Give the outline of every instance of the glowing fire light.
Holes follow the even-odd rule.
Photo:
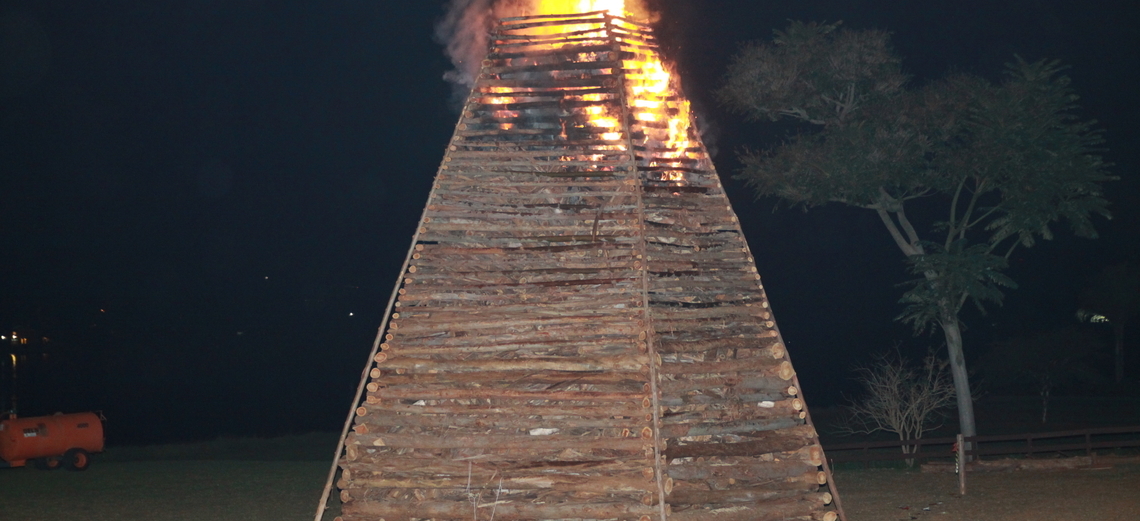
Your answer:
[[[627,15],[625,0],[539,0],[537,4],[537,14],[542,15],[584,13],[590,12],[605,11],[614,16],[623,16]]]
[[[661,180],[671,182],[684,182],[684,173],[680,170],[693,144],[689,138],[692,126],[689,103],[678,96],[672,77],[655,51],[642,48],[634,58],[624,60],[622,65],[629,83],[629,93],[633,119],[644,124],[645,144],[650,156],[649,166],[662,169]],[[534,0],[529,14],[547,16],[600,12],[612,16],[627,19],[635,19],[633,3],[623,0]],[[616,130],[621,128],[620,119],[613,114],[609,114],[603,106],[590,106],[583,109],[588,126],[596,129]],[[572,25],[559,28],[534,27],[529,34],[548,35],[558,31],[590,31],[590,36],[604,35],[606,30],[600,28],[595,33],[589,25]],[[602,140],[616,142],[625,138],[622,132],[611,131],[600,134]],[[605,94],[582,94],[579,100],[602,102],[609,99]],[[508,98],[495,96],[486,100],[492,103],[506,103],[515,102]],[[578,57],[583,62],[596,60],[595,53],[583,53]],[[614,22],[617,27],[631,27],[630,23],[619,20]],[[615,144],[621,150],[626,146]]]

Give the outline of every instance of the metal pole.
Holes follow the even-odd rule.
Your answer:
[[[17,395],[18,391],[17,372],[17,363],[18,359],[16,354],[12,353],[10,356],[12,361],[11,382],[10,405],[11,407],[9,413],[11,418],[15,418],[18,412],[18,400]]]
[[[964,436],[959,433],[957,437],[958,478],[959,492],[960,496],[966,496],[966,448]]]

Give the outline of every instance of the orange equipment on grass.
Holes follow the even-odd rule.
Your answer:
[[[54,469],[64,466],[72,470],[84,470],[90,465],[90,454],[104,451],[104,434],[101,414],[88,412],[80,413],[20,418],[11,417],[0,421],[0,466],[20,467],[31,461],[39,469]]]

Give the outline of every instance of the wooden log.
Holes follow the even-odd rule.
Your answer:
[[[470,483],[485,483],[493,479],[495,483],[501,483],[503,488],[514,491],[536,489],[554,489],[599,495],[632,494],[639,498],[656,491],[656,485],[648,480],[639,471],[633,473],[579,476],[564,474],[554,474],[523,476],[515,476],[508,472],[497,476],[489,476],[485,479],[481,479],[461,473],[446,477],[425,478],[421,477],[357,477],[350,484],[354,487],[429,489],[445,489],[462,490],[468,487]]]
[[[655,476],[649,460],[609,460],[534,462],[529,460],[513,461],[504,458],[459,460],[439,458],[424,459],[420,458],[387,458],[372,463],[352,462],[342,462],[341,467],[353,477],[412,476],[471,476],[475,482],[484,482],[508,474],[514,477],[542,476],[552,474],[565,474],[579,476],[604,475],[616,475],[640,473],[648,483]]]
[[[521,66],[515,65],[486,68],[482,71],[491,74],[514,73],[521,73],[526,74],[530,73],[572,71],[588,71],[600,69],[622,68],[622,61],[603,61],[575,62],[571,61],[554,63]],[[580,31],[572,34],[585,34],[591,31]],[[561,35],[550,38],[561,40]],[[531,35],[525,38],[536,38]]]
[[[751,358],[747,359],[717,362],[682,363],[668,364],[663,365],[659,372],[664,375],[714,374],[737,373],[757,373],[778,376],[781,380],[789,381],[795,374],[790,362],[776,360],[769,358]]]
[[[451,502],[413,501],[388,502],[358,499],[344,504],[343,509],[346,515],[360,515],[399,520],[414,519],[469,519],[473,514],[479,518],[489,518],[493,510],[496,519],[525,521],[539,519],[635,519],[641,516],[655,516],[660,508],[629,502],[607,503],[557,503],[547,504],[499,502],[490,502],[473,505],[469,502],[455,501]]]
[[[591,342],[578,342],[567,339],[560,339],[541,342],[508,343],[474,346],[450,346],[445,343],[438,343],[418,346],[397,343],[398,347],[388,346],[392,355],[399,356],[423,357],[434,355],[442,351],[453,357],[459,355],[482,355],[510,353],[514,356],[533,356],[542,357],[565,356],[591,357],[620,355],[637,352],[640,348],[635,339],[620,339],[614,340],[601,338]]]
[[[531,323],[542,328],[548,325],[555,327],[587,321],[592,326],[605,325],[611,323],[627,323],[642,318],[644,313],[628,295],[622,295],[622,300],[606,305],[600,305],[593,309],[585,309],[585,302],[575,302],[561,309],[547,309],[543,303],[533,303],[529,311],[512,313],[500,312],[501,305],[485,304],[480,306],[464,307],[455,306],[455,310],[426,312],[422,306],[404,306],[400,328],[408,334],[413,333],[422,336],[427,333],[511,328],[514,321],[509,318],[529,317]],[[494,326],[495,319],[507,325]],[[434,309],[444,309],[436,305]]]
[[[719,462],[709,467],[710,473],[707,477],[697,480],[675,480],[675,490],[693,488],[708,490],[710,486],[714,488],[726,488],[737,485],[766,490],[795,490],[809,492],[814,492],[827,483],[826,473],[812,468],[801,473],[783,477],[757,476],[755,472],[754,462]],[[692,465],[690,462],[683,465]]]
[[[453,291],[465,291],[480,290],[489,288],[508,289],[513,286],[519,288],[526,288],[532,291],[536,288],[548,288],[560,286],[570,287],[574,291],[579,291],[581,286],[594,286],[588,290],[596,290],[598,286],[603,288],[610,287],[628,287],[639,279],[629,276],[617,276],[606,278],[576,279],[563,279],[544,281],[532,281],[521,278],[514,279],[495,274],[483,275],[466,274],[462,277],[428,277],[422,276],[411,278],[410,284],[416,284],[415,290],[424,291],[429,290],[432,286],[441,287],[447,287]]]
[[[783,450],[799,450],[809,445],[796,438],[786,438],[766,440],[757,440],[739,441],[740,437],[729,440],[717,439],[711,442],[700,442],[692,441],[671,443],[666,452],[670,457],[678,458],[716,456],[755,456],[779,452]],[[776,423],[771,426],[778,427],[782,423]],[[817,465],[819,460],[810,460]]]
[[[600,371],[586,372],[543,371],[524,374],[508,371],[487,371],[489,372],[444,374],[437,373],[385,374],[375,381],[376,388],[387,387],[430,385],[463,385],[475,382],[513,382],[517,385],[552,385],[570,382],[580,385],[613,385],[625,388],[641,388],[645,380],[641,378],[631,378],[630,373],[616,373]]]
[[[709,508],[696,508],[680,511],[675,510],[669,518],[670,521],[773,521],[812,515],[813,511],[821,511],[832,499],[829,493],[806,494],[801,497],[778,499],[758,504]]]
[[[527,504],[532,503],[551,503],[566,502],[570,503],[607,502],[625,502],[633,504],[653,504],[651,493],[640,491],[622,491],[607,493],[593,491],[533,488],[521,488],[507,489],[504,481],[503,489],[499,489],[499,481],[497,477],[491,482],[473,483],[471,489],[457,488],[389,488],[359,487],[345,481],[346,489],[357,496],[368,492],[370,498],[380,498],[389,502],[407,501],[411,502],[428,501],[465,503],[470,507],[473,501],[483,504],[498,501],[502,504],[511,503]]]
[[[658,387],[663,395],[673,395],[696,390],[725,388],[772,393],[778,393],[789,397],[798,395],[798,389],[779,378],[766,378],[737,375],[725,376],[717,376],[701,378],[685,377],[673,379],[664,378],[658,383]]]
[[[665,331],[655,327],[658,344],[663,352],[677,353],[694,352],[706,352],[713,349],[746,349],[767,347],[779,341],[776,331],[751,325],[723,330],[699,330]]]
[[[537,405],[528,403],[472,404],[449,403],[432,405],[428,404],[422,405],[400,403],[389,401],[383,401],[377,404],[367,404],[362,406],[366,411],[366,416],[389,414],[441,414],[445,415],[458,414],[525,416],[541,415],[545,417],[612,418],[616,416],[632,418],[644,417],[648,412],[642,403],[616,403],[605,405],[579,405],[547,404]]]
[[[582,415],[551,415],[545,409],[566,409],[561,402],[541,401],[494,401],[494,408],[516,410],[520,414],[486,413],[478,407],[486,401],[457,402],[468,407],[468,412],[450,415],[432,414],[395,414],[379,408],[383,403],[366,401],[364,407],[372,407],[367,413],[357,418],[355,431],[360,434],[399,433],[411,428],[415,432],[428,432],[451,436],[541,435],[557,433],[563,436],[580,437],[598,436],[611,437],[635,437],[641,434],[652,419],[650,412],[643,407],[644,414],[627,416],[606,416],[591,414],[590,408],[601,409],[605,412],[611,412],[615,409],[608,403],[593,404],[577,401],[571,403]],[[449,425],[444,419],[449,417],[456,419]],[[411,408],[426,408],[412,404]]]
[[[505,322],[513,318],[526,317],[538,321],[546,321],[552,318],[569,318],[582,316],[594,318],[619,317],[627,320],[640,318],[644,312],[636,307],[640,303],[633,299],[631,295],[619,294],[611,296],[600,295],[592,307],[586,298],[559,302],[518,304],[508,303],[495,306],[475,306],[459,308],[450,308],[438,306],[416,306],[405,309],[401,314],[403,324],[410,320],[433,322],[443,324],[430,329],[445,330],[462,329],[459,327],[447,328],[446,324],[462,324],[464,328],[470,323],[498,320]]]
[[[702,481],[718,478],[745,479],[749,480],[766,479],[785,479],[819,471],[817,466],[800,459],[783,459],[779,461],[766,461],[753,458],[740,458],[727,464],[720,462],[699,462],[695,461],[673,462],[667,467],[667,474],[676,481]]]
[[[810,492],[802,490],[770,490],[762,488],[741,487],[724,490],[707,490],[691,489],[675,490],[667,497],[667,502],[675,507],[679,505],[705,505],[714,504],[721,505],[735,503],[754,503],[767,502],[778,499],[793,498],[799,498]]]
[[[640,454],[652,446],[652,439],[607,437],[529,436],[446,436],[422,434],[356,434],[355,439],[363,446],[422,449],[476,448],[526,450],[549,450],[570,448],[579,449],[603,448],[614,451]]]
[[[566,46],[555,49],[548,49],[536,50],[500,52],[493,48],[491,53],[486,58],[490,60],[497,60],[521,58],[538,59],[544,57],[556,56],[567,57],[582,53],[614,53],[614,48],[612,44],[608,42],[604,45],[580,45]],[[619,54],[619,58],[625,59],[625,56]]]
[[[816,442],[816,432],[812,425],[801,425],[758,433],[753,432],[746,441],[734,443],[725,443],[721,441],[710,443],[693,442],[679,443],[671,443],[664,453],[669,458],[710,457],[737,455],[756,455],[780,452],[796,451]],[[715,424],[710,427],[715,429],[719,426]],[[663,436],[667,427],[662,427]]]
[[[663,322],[662,329],[667,329],[663,324],[683,324],[691,320],[704,319],[720,319],[733,318],[766,321],[771,315],[769,310],[755,307],[729,305],[727,306],[717,306],[700,308],[660,307],[654,309],[654,315],[655,319]],[[686,298],[681,295],[676,298]],[[687,297],[695,300],[697,297]],[[708,265],[701,265],[702,269]]]
[[[487,360],[445,361],[405,357],[390,358],[384,365],[384,369],[402,369],[409,372],[471,372],[494,371],[563,371],[567,372],[618,371],[639,372],[649,364],[648,356],[640,355],[629,355],[585,360],[569,358],[555,358],[508,360],[491,359]]]
[[[515,372],[509,371],[454,373],[451,377],[437,373],[408,373],[404,371],[381,371],[379,375],[373,378],[367,388],[373,393],[386,389],[443,388],[491,388],[532,390],[557,389],[617,392],[631,392],[639,389],[645,392],[647,381],[645,373],[592,371],[588,372],[560,371]],[[638,349],[633,346],[600,346],[597,351],[588,351],[572,346],[553,346],[529,349],[521,352],[526,356],[579,356],[599,356],[629,353]]]
[[[788,401],[789,397],[784,390],[772,392],[752,393],[744,394],[734,388],[703,388],[696,391],[659,398],[659,404],[664,407],[673,408],[678,408],[685,405],[696,404],[726,404],[739,402],[771,402],[773,408],[785,409],[782,403],[793,403]]]
[[[556,449],[542,450],[520,450],[509,448],[463,448],[441,449],[396,449],[350,443],[346,447],[344,462],[375,465],[391,462],[402,459],[424,465],[430,464],[432,459],[451,458],[459,462],[468,462],[513,466],[560,465],[619,460],[626,461],[635,460],[647,465],[651,465],[653,451],[647,447],[645,452],[636,456],[627,451],[613,450],[605,448],[577,447],[564,446]]]
[[[755,324],[748,324],[725,330],[708,329],[694,330],[664,331],[660,329],[654,330],[658,339],[661,343],[676,342],[709,342],[743,338],[756,339],[758,343],[769,338],[776,342],[779,334],[773,329],[760,327]]]
[[[633,392],[558,391],[550,390],[535,391],[512,389],[500,389],[482,387],[476,388],[431,389],[425,388],[393,389],[379,389],[370,395],[380,399],[443,400],[500,399],[561,401],[616,402],[639,402],[646,397],[640,389]]]
[[[603,347],[622,345],[627,342],[633,342],[639,328],[632,325],[624,330],[585,331],[578,327],[578,335],[570,337],[559,331],[555,331],[558,335],[552,335],[550,331],[536,330],[529,331],[487,334],[476,336],[465,335],[460,332],[440,332],[435,334],[411,336],[401,331],[399,341],[394,341],[395,337],[388,339],[390,349],[394,350],[393,355],[398,355],[401,348],[418,347],[428,347],[458,351],[469,348],[480,352],[478,348],[483,347],[482,353],[492,353],[496,351],[489,346],[503,346],[524,344],[529,345],[547,345],[565,348],[581,348],[581,342],[595,342],[599,345],[598,354],[613,350]]]
[[[802,496],[770,500],[762,504],[746,505],[717,505],[710,507],[696,507],[681,511],[674,504],[674,513],[669,516],[669,521],[770,521],[808,518],[815,512],[823,512],[824,505],[830,504],[832,499],[829,492],[816,492],[816,494],[807,494]]]
[[[754,420],[767,420],[772,424],[766,430],[773,430],[796,426],[804,423],[798,414],[783,408],[768,407],[758,402],[733,402],[724,403],[722,407],[715,404],[693,404],[666,408],[661,421],[663,425],[712,423]]]
[[[430,313],[436,310],[446,310],[452,312],[483,309],[490,307],[501,307],[519,304],[534,307],[565,302],[568,306],[585,304],[592,294],[604,304],[614,307],[631,298],[633,289],[631,284],[593,288],[597,290],[590,293],[560,290],[542,291],[537,292],[532,288],[507,287],[471,289],[450,292],[429,288],[403,288],[399,301],[404,312],[416,313],[421,311]],[[632,306],[640,313],[644,313],[639,306]]]
[[[593,15],[601,15],[605,11],[596,11],[594,12],[579,14],[574,18],[546,20],[537,20],[514,23],[503,23],[498,30],[502,32],[515,31],[540,27],[571,26],[577,26],[591,24],[597,24],[596,31],[604,30],[608,24],[606,19],[601,16],[590,16]],[[551,30],[551,33],[559,34],[563,31],[557,31]],[[504,19],[509,21],[513,21],[517,19]]]
[[[764,418],[711,423],[675,424],[662,425],[660,430],[663,436],[674,438],[694,436],[713,436],[731,434],[745,435],[780,429],[793,428],[799,424],[795,419],[783,418]],[[761,452],[754,452],[750,447],[736,447],[742,444],[727,444],[719,443],[725,450],[738,451],[746,450],[750,452],[726,452],[718,455],[743,454],[761,454]]]

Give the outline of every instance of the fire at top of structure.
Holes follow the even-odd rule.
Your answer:
[[[572,11],[503,19],[497,27],[436,178],[369,363],[340,462],[341,521],[408,520],[580,521],[585,520],[696,521],[836,520],[838,513],[824,457],[747,242],[713,166],[692,126],[688,105],[663,63],[649,27],[616,11],[621,2],[562,2],[536,4]]]
[[[646,26],[615,14],[627,14],[622,1],[551,1],[539,2],[540,14],[550,17],[527,17],[526,22],[504,26],[495,50],[506,58],[505,67],[532,66],[527,72],[501,75],[500,80],[524,80],[540,75],[562,83],[553,87],[562,92],[577,90],[581,93],[568,95],[565,100],[582,102],[574,110],[585,117],[586,126],[596,131],[597,137],[611,145],[602,151],[642,148],[654,151],[646,166],[658,170],[661,181],[684,182],[684,169],[699,158],[689,102],[680,95],[675,76],[668,71]],[[518,105],[538,100],[547,89],[505,84],[488,88],[487,96],[481,99],[501,122],[499,129],[511,131],[527,113],[517,110]],[[621,77],[627,82],[623,101],[585,86],[574,86],[574,81],[600,76]],[[628,111],[639,127],[637,136],[620,132],[622,111]],[[551,71],[568,58],[579,65]],[[616,55],[610,42],[615,42],[621,47]],[[594,154],[599,160],[605,154]]]

